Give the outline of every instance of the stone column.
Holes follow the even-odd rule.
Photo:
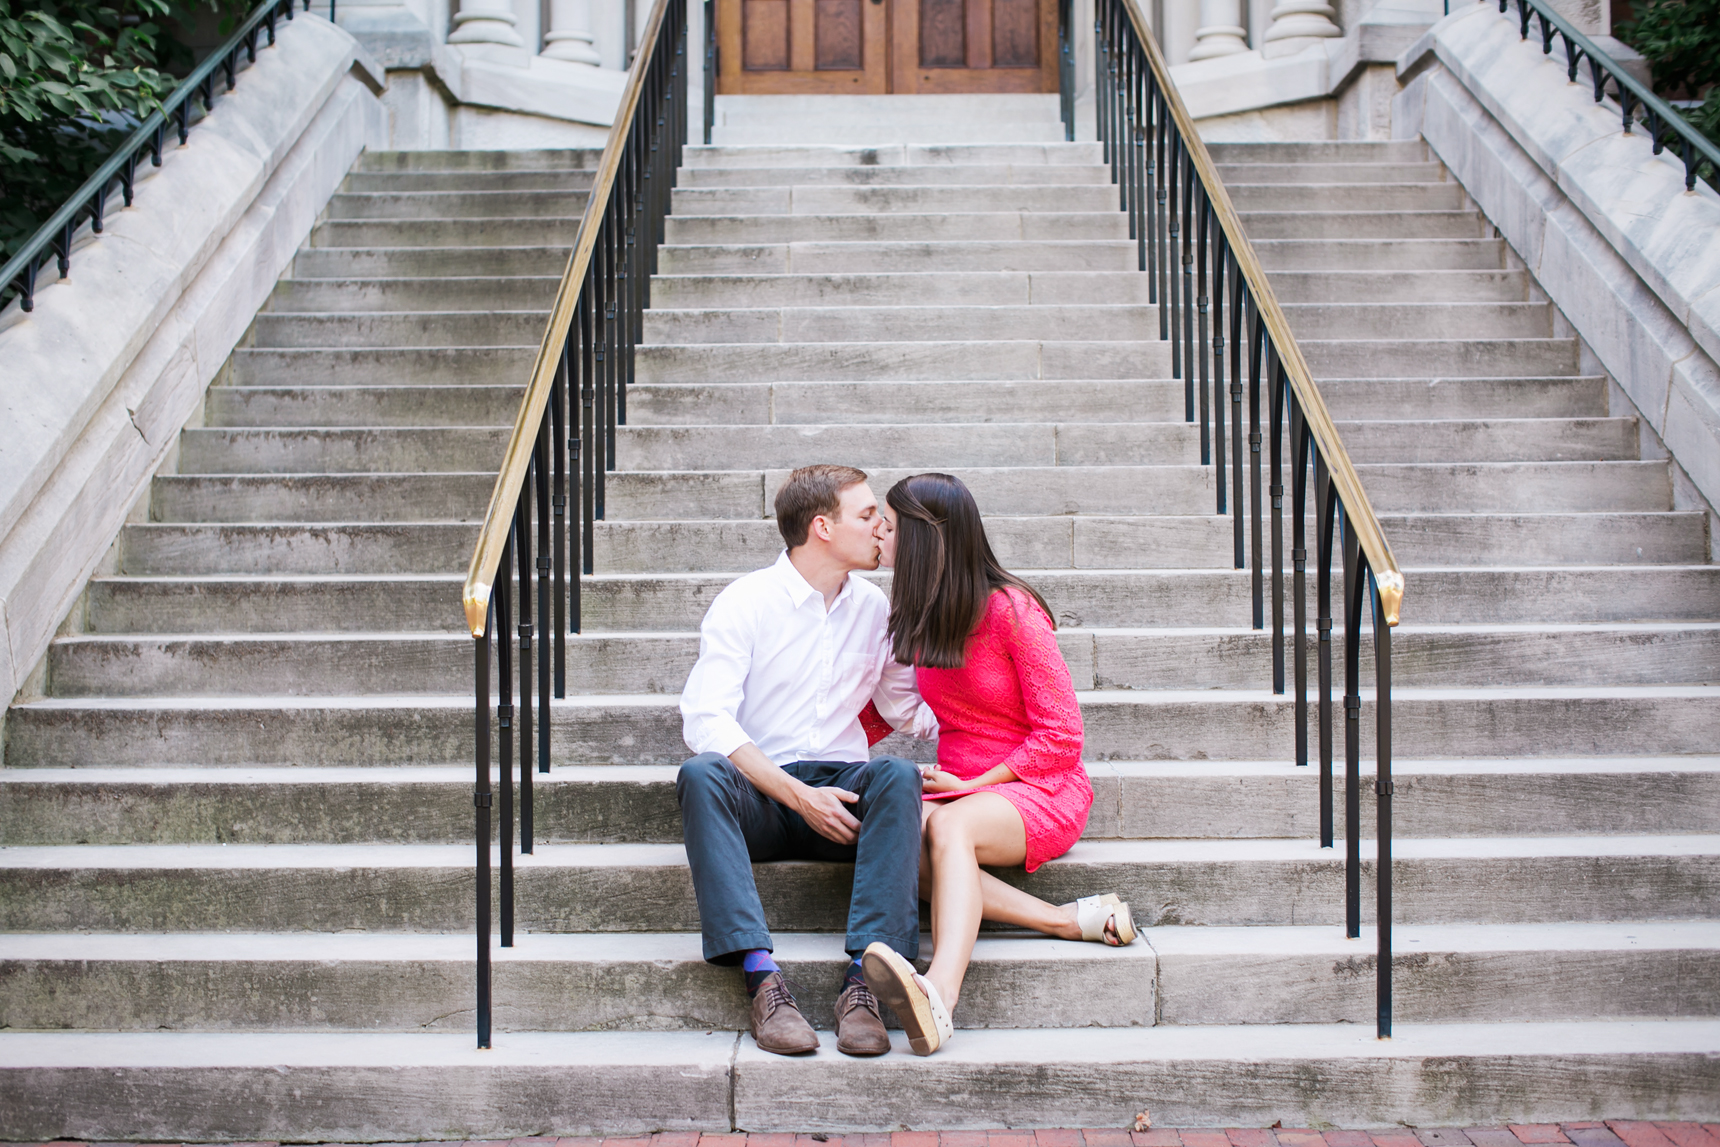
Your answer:
[[[551,29],[545,37],[546,45],[541,53],[544,57],[595,66],[600,65],[601,59],[593,45],[594,39],[591,27],[590,0],[551,0],[550,11]]]
[[[1264,55],[1271,57],[1295,54],[1305,49],[1316,39],[1341,37],[1342,33],[1334,21],[1335,9],[1325,0],[1281,0],[1270,13],[1272,23],[1265,35]]]
[[[1189,54],[1190,62],[1240,53],[1248,50],[1246,29],[1242,24],[1242,0],[1199,0],[1200,25],[1196,33],[1196,44]]]
[[[524,48],[524,42],[514,28],[517,21],[508,0],[461,0],[459,13],[454,17],[455,29],[448,37],[448,43],[462,45],[494,44],[519,49]]]

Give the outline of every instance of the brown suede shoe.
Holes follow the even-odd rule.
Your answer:
[[[778,1054],[793,1055],[816,1051],[820,1039],[803,1017],[780,971],[771,974],[760,986],[752,1001],[751,1030],[757,1044],[761,1049]]]
[[[838,997],[835,1006],[835,1015],[838,1050],[850,1056],[872,1056],[884,1054],[890,1050],[890,1041],[882,1020],[876,998],[864,984],[850,984]]]

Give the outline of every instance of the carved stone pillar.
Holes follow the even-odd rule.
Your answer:
[[[464,45],[495,44],[513,48],[524,48],[524,42],[514,28],[517,20],[507,0],[461,0],[459,13],[454,17],[455,29],[448,37],[448,43]]]
[[[544,57],[596,66],[600,65],[601,58],[593,46],[594,37],[591,28],[590,0],[551,0],[550,11],[551,30],[545,37],[546,45],[541,53]]]
[[[1334,21],[1335,9],[1325,0],[1281,0],[1270,13],[1271,25],[1264,37],[1264,54],[1269,57],[1294,54],[1304,49],[1316,39],[1342,37],[1342,32]]]
[[[1235,54],[1247,51],[1247,30],[1242,24],[1242,0],[1199,0],[1200,25],[1196,33],[1196,44],[1189,54],[1189,61],[1195,61]]]

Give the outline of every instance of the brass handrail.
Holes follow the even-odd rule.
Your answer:
[[[655,0],[644,35],[639,39],[642,49],[634,60],[604,148],[566,270],[559,285],[555,302],[492,494],[462,590],[462,604],[466,622],[474,638],[485,634],[492,590],[536,443],[581,288],[585,280],[597,240],[601,214],[607,207],[649,68],[652,64],[669,0]]]
[[[1298,345],[1213,162],[1183,102],[1137,0],[1122,0],[1180,133],[1242,273],[1311,433],[1327,466],[1333,484],[1373,575],[1384,615],[1390,626],[1398,625],[1405,582],[1369,500]]]

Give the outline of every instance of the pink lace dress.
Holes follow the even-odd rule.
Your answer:
[[[918,690],[939,719],[938,763],[942,770],[964,779],[976,777],[1000,764],[1006,764],[1019,780],[956,792],[926,795],[927,800],[949,799],[973,792],[993,792],[1008,799],[1019,812],[1026,830],[1025,868],[1029,872],[1065,853],[1082,835],[1094,797],[1081,757],[1084,731],[1070,673],[1058,647],[1050,620],[1030,596],[1016,589],[994,591],[978,630],[969,640],[962,669],[917,669]]]

